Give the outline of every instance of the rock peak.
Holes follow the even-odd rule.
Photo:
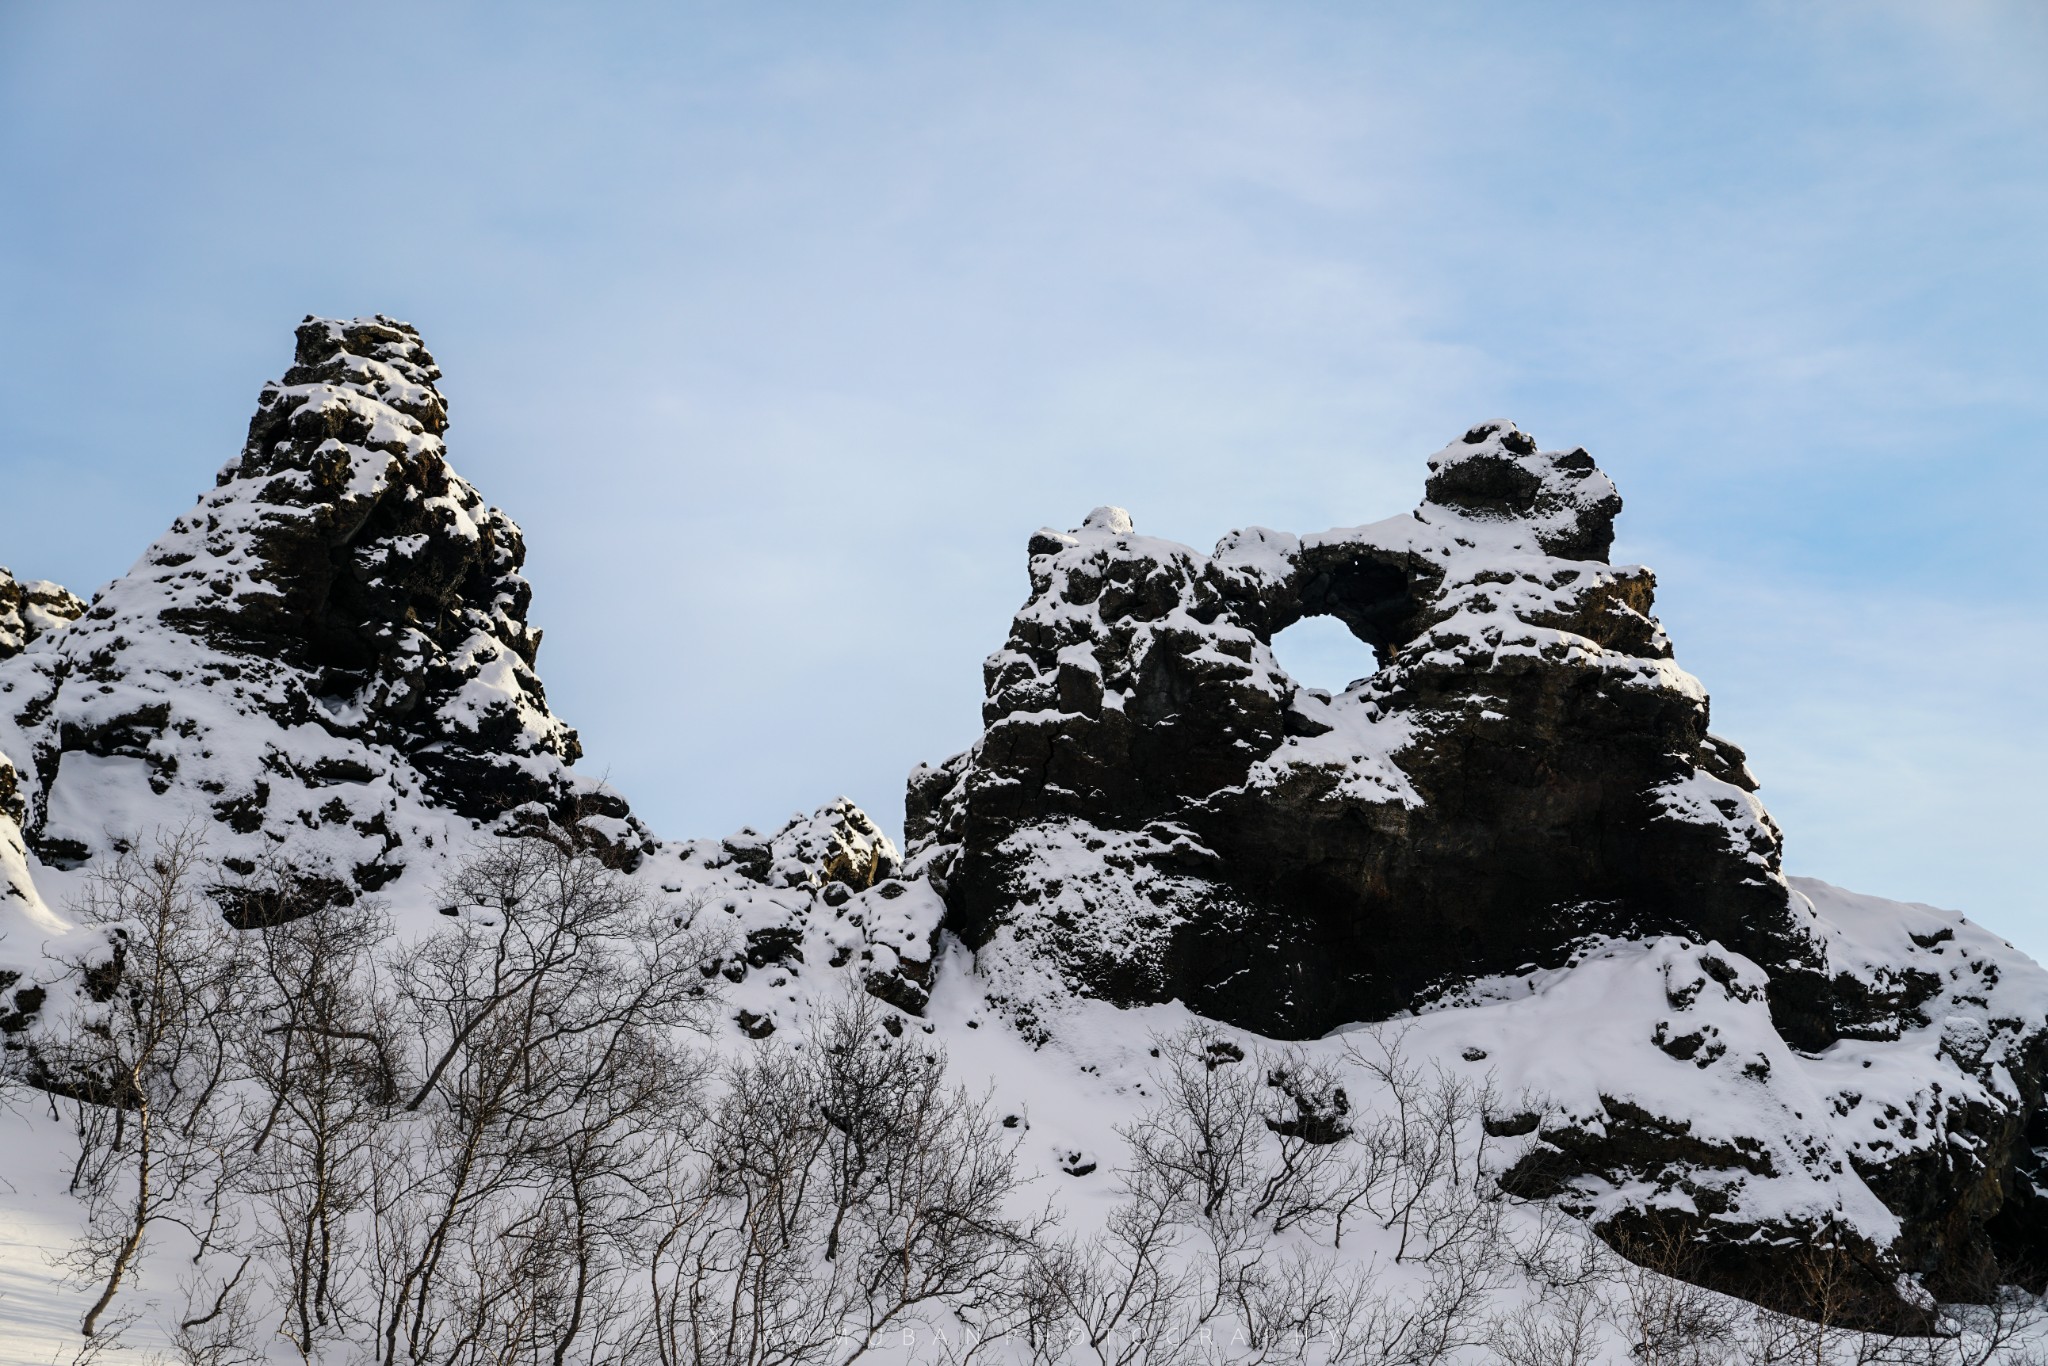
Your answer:
[[[1423,520],[1434,520],[1432,512],[1489,520],[1520,519],[1530,522],[1544,553],[1563,559],[1607,561],[1622,501],[1615,487],[1584,448],[1539,452],[1535,442],[1512,423],[1502,420],[1478,424],[1429,459]]]
[[[74,861],[126,835],[107,786],[131,771],[154,792],[185,791],[233,836],[319,844],[321,860],[352,850],[327,879],[339,893],[376,887],[396,874],[400,805],[419,799],[478,821],[567,819],[591,804],[619,826],[625,806],[567,772],[580,750],[574,731],[550,712],[535,666],[542,633],[531,625],[521,530],[448,465],[439,368],[411,325],[381,316],[346,320],[308,318],[298,328],[292,366],[262,389],[245,446],[206,493],[49,650],[30,653],[34,678],[10,700],[25,741],[3,746],[17,761],[29,754],[27,837],[47,859]]]

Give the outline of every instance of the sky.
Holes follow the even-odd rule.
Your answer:
[[[1615,554],[1659,570],[1659,613],[1787,833],[1787,870],[1964,911],[2048,958],[2045,517],[2048,299],[2048,8],[2033,3],[1167,4],[133,5],[0,1],[0,564],[87,592],[123,571],[237,452],[261,383],[283,372],[300,316],[384,313],[415,322],[444,369],[453,464],[525,527],[550,703],[582,732],[587,756],[664,835],[721,835],[849,795],[897,830],[908,769],[967,747],[979,731],[980,665],[1025,597],[1025,539],[1114,502],[1145,531],[1204,547],[1245,524],[1309,531],[1382,519],[1418,502],[1426,457],[1482,418],[1509,417],[1547,446],[1587,445],[1627,498]],[[1295,628],[1275,648],[1304,682],[1342,686],[1370,657],[1325,622]]]

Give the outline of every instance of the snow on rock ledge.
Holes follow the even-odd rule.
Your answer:
[[[44,580],[17,580],[8,569],[0,566],[0,660],[11,658],[38,640],[64,628],[86,611],[88,604],[60,585]]]

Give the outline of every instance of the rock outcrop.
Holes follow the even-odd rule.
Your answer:
[[[70,624],[86,611],[88,604],[60,585],[46,580],[17,580],[8,569],[0,566],[0,660],[11,658],[36,641]]]
[[[810,1022],[820,1005],[830,1003],[848,982],[908,1016],[922,1016],[933,984],[943,904],[927,881],[905,878],[898,848],[867,814],[843,796],[807,815],[796,815],[771,834],[745,829],[721,841],[680,842],[659,847],[640,874],[693,901],[700,924],[720,932],[727,948],[704,969],[723,978],[733,1015],[743,1032],[757,1038]]]
[[[1688,1073],[1717,1069],[1763,1099],[1773,1130],[1712,1141],[1684,1086],[1645,1099],[1626,1074],[1531,1121],[1533,1151],[1515,1178],[1526,1188],[1573,1199],[1620,1242],[1652,1212],[1721,1252],[1838,1230],[1860,1270],[1860,1313],[1878,1323],[1912,1316],[1893,1281],[1909,1271],[1945,1293],[1983,1282],[1988,1259],[2033,1252],[2037,1200],[2048,975],[1979,930],[1954,962],[1921,964],[1905,931],[1825,916],[1781,874],[1779,837],[1738,748],[1710,732],[1706,691],[1678,665],[1652,610],[1651,571],[1607,562],[1621,498],[1584,450],[1544,451],[1508,422],[1479,425],[1430,459],[1425,499],[1411,516],[1308,536],[1256,529],[1230,534],[1209,554],[1138,534],[1122,509],[1098,508],[1073,532],[1040,531],[1029,543],[1031,596],[985,669],[984,734],[969,752],[911,775],[907,822],[910,862],[944,893],[948,926],[974,949],[994,1002],[1042,1037],[1075,993],[1127,1005],[1178,1000],[1211,1017],[1280,1038],[1311,1038],[1348,1023],[1551,989],[1615,946],[1663,943],[1697,967],[1650,1021],[1625,1012],[1597,1028],[1642,1031],[1644,1056]],[[1380,668],[1335,696],[1299,686],[1274,660],[1272,637],[1306,615],[1332,615],[1376,651]],[[1854,1145],[1830,1126],[1867,1102],[1827,1062],[1875,1047],[1905,1082],[1881,1107],[1876,1143]],[[1703,1273],[1752,1294],[1726,1267],[1766,1281],[1771,1259],[1735,1250]],[[1741,1020],[1706,1024],[1708,995]],[[1769,1050],[1736,1048],[1736,1037],[1769,1037]]]
[[[973,946],[1013,940],[1077,989],[1126,1003],[1179,998],[1207,1014],[1281,1037],[1314,1036],[1353,1019],[1384,1017],[1466,977],[1559,960],[1587,934],[1680,933],[1720,942],[1789,972],[1781,1015],[1801,1037],[1822,1044],[1829,1027],[1810,980],[1822,963],[1810,916],[1779,876],[1779,840],[1736,748],[1708,733],[1708,701],[1651,615],[1651,572],[1605,562],[1621,500],[1584,451],[1541,452],[1511,424],[1491,423],[1431,458],[1427,499],[1412,516],[1306,537],[1257,529],[1228,536],[1211,555],[1137,534],[1121,509],[1097,509],[1075,533],[1040,532],[1030,543],[1033,596],[986,667],[985,734],[970,752],[912,777],[908,829],[912,858],[943,887],[956,930]],[[1271,638],[1305,615],[1331,614],[1377,651],[1384,667],[1336,697],[1301,688],[1274,661]]]
[[[341,321],[309,318],[299,327],[293,366],[262,391],[243,451],[184,515],[68,629],[0,666],[0,749],[16,761],[21,824],[29,844],[48,862],[74,865],[167,818],[150,799],[175,791],[200,804],[228,867],[245,871],[283,858],[307,893],[294,908],[250,907],[251,918],[293,913],[384,886],[402,869],[407,843],[430,845],[450,815],[475,823],[539,815],[572,821],[586,810],[623,827],[611,832],[626,860],[643,841],[617,797],[568,771],[579,750],[574,732],[550,712],[533,666],[541,634],[530,625],[520,530],[449,467],[438,368],[411,326],[382,317]],[[42,612],[60,613],[63,600],[30,594]]]

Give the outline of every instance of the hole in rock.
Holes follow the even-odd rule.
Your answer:
[[[1334,695],[1343,691],[1351,682],[1372,676],[1380,667],[1373,649],[1333,616],[1317,615],[1306,617],[1276,634],[1270,643],[1278,664],[1301,686],[1325,690]]]

